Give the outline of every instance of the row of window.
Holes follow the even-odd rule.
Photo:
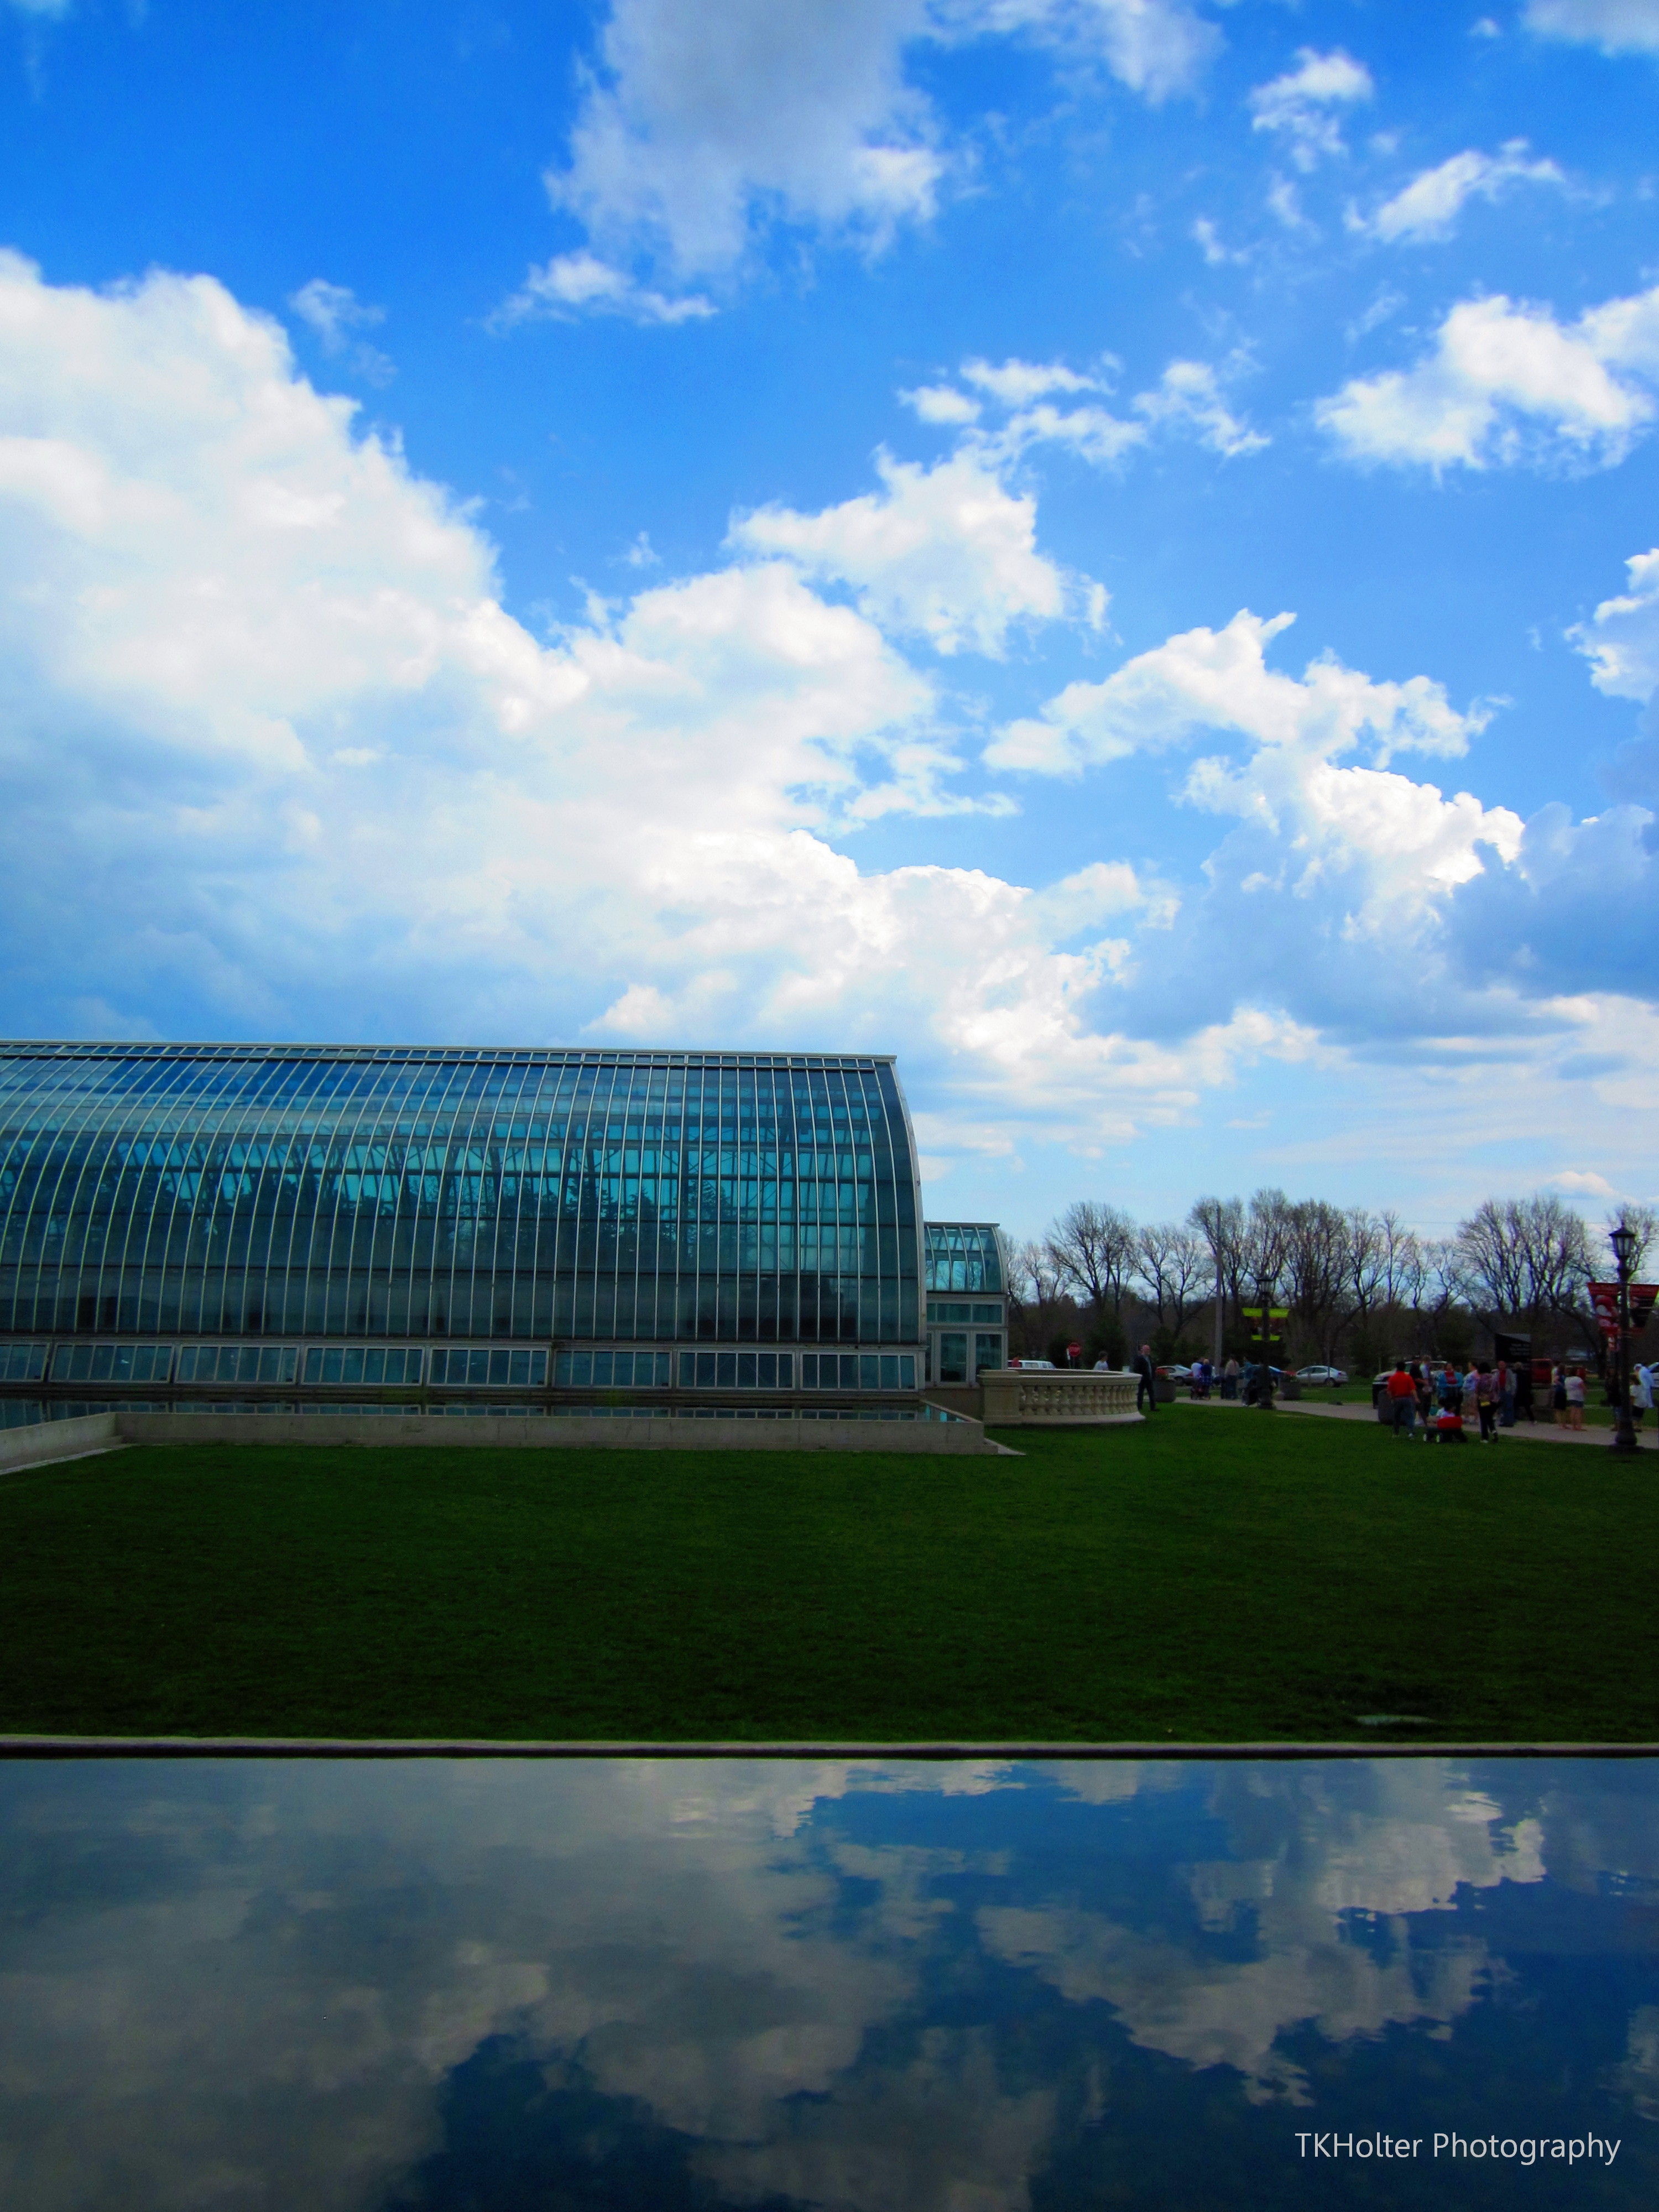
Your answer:
[[[1000,1325],[1004,1317],[1000,1303],[974,1304],[961,1302],[929,1299],[927,1304],[927,1316],[928,1323],[984,1324]]]
[[[308,1346],[289,1346],[192,1345],[174,1349],[171,1345],[61,1344],[50,1361],[52,1382],[150,1383],[236,1383],[414,1387],[422,1382],[423,1347]],[[436,1347],[429,1352],[429,1382],[433,1388],[544,1388],[549,1374],[545,1349]],[[555,1354],[554,1380],[557,1388],[668,1388],[674,1355],[667,1352],[571,1350]],[[794,1389],[798,1356],[792,1352],[680,1352],[680,1389]],[[799,1355],[800,1387],[811,1389],[915,1390],[915,1355],[807,1352]],[[50,1346],[41,1343],[0,1347],[0,1380],[42,1380]]]

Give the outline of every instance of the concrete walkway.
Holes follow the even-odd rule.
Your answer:
[[[1533,1425],[1523,1422],[1498,1432],[1502,1441],[1540,1441],[1574,1446],[1598,1445],[1604,1449],[1611,1449],[1613,1432],[1610,1427],[1588,1427],[1576,1431],[1541,1421]],[[1388,1425],[1377,1422],[1374,1408],[1368,1405],[1305,1400],[1274,1401],[1277,1411],[1288,1414],[1361,1422],[1384,1428]],[[1176,1405],[1191,1405],[1198,1410],[1215,1409],[1230,1413],[1255,1410],[1245,1407],[1241,1401],[1176,1399]],[[1644,1451],[1659,1452],[1659,1434],[1650,1428],[1638,1433],[1638,1448]],[[1472,1426],[1467,1433],[1469,1443],[1480,1442],[1478,1429]],[[1413,1431],[1413,1441],[1421,1439],[1421,1424]]]

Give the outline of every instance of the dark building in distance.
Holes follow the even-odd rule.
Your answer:
[[[824,1392],[877,1408],[915,1399],[934,1358],[1000,1364],[1006,1345],[988,1329],[932,1331],[933,1285],[1002,1291],[995,1234],[975,1224],[923,1225],[915,1141],[891,1056],[441,1048],[46,1043],[0,1045],[0,1390],[7,1419],[39,1418],[24,1402],[392,1406],[471,1410],[500,1394],[495,1410],[605,1400],[619,1411],[692,1404],[825,1404]]]

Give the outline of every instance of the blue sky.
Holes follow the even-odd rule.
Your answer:
[[[11,1034],[621,1042],[896,1050],[928,1161],[930,1206],[1034,1230],[1073,1195],[1108,1196],[1146,1216],[1269,1181],[1448,1226],[1486,1194],[1553,1185],[1598,1214],[1618,1195],[1653,1199],[1659,936],[1659,0],[1522,0],[1496,7],[1206,0],[619,0],[611,8],[364,3],[213,10],[165,0],[0,0],[0,669],[6,1024]]]

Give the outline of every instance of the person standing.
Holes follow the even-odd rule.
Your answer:
[[[1584,1370],[1580,1367],[1572,1370],[1565,1377],[1566,1425],[1576,1431],[1583,1431],[1586,1392]]]
[[[1483,1442],[1496,1442],[1496,1420],[1498,1396],[1496,1378],[1492,1369],[1483,1361],[1476,1373],[1476,1395],[1480,1437]]]
[[[1417,1389],[1404,1360],[1400,1359],[1384,1387],[1390,1406],[1393,1432],[1396,1440],[1403,1434],[1409,1438],[1414,1431],[1417,1410]]]
[[[1558,1364],[1553,1370],[1552,1393],[1552,1410],[1554,1425],[1564,1427],[1568,1425],[1567,1414],[1568,1402],[1565,1368]]]
[[[1240,1365],[1236,1357],[1230,1357],[1224,1366],[1221,1390],[1222,1398],[1237,1400],[1240,1374]]]
[[[1133,1370],[1137,1376],[1136,1411],[1141,1411],[1143,1396],[1149,1411],[1156,1412],[1155,1376],[1149,1345],[1144,1343],[1133,1362]]]
[[[1631,1405],[1632,1423],[1638,1434],[1643,1429],[1644,1413],[1653,1407],[1653,1371],[1644,1364],[1638,1364],[1632,1371]]]

